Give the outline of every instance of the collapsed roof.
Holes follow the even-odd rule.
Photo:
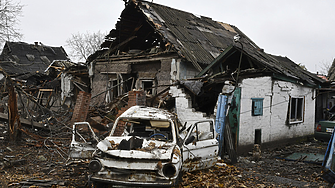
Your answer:
[[[3,72],[9,75],[14,76],[31,73],[44,72],[48,67],[54,60],[69,60],[65,51],[62,47],[56,47],[46,46],[40,43],[30,44],[22,42],[6,42],[4,46],[3,50],[0,56],[0,66]]]
[[[121,14],[120,20],[116,23],[116,29],[111,30],[107,36],[105,42],[101,45],[102,50],[98,51],[89,57],[89,61],[96,60],[107,60],[116,57],[120,57],[128,55],[128,58],[133,58],[135,53],[138,59],[143,54],[151,54],[176,53],[182,58],[192,63],[197,70],[202,73],[197,76],[204,75],[214,65],[229,57],[237,51],[241,51],[244,55],[248,57],[247,63],[251,65],[243,68],[245,69],[256,68],[282,75],[291,79],[295,79],[313,86],[317,86],[324,81],[313,74],[303,69],[286,57],[274,56],[266,53],[235,26],[213,20],[207,17],[197,15],[150,2],[135,0],[129,0]],[[238,64],[238,58],[234,58],[234,62],[226,62],[233,64]]]

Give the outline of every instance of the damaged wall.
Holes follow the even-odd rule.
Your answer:
[[[171,86],[169,92],[175,99],[175,110],[179,120],[183,126],[187,121],[187,126],[188,126],[198,121],[207,120],[212,118],[206,117],[206,114],[195,110],[192,106],[192,101],[190,100],[190,96],[184,92],[184,90],[179,88],[175,86]]]
[[[194,78],[199,72],[191,63],[187,62],[180,61],[182,60],[180,59],[172,59],[171,64],[171,79],[174,80],[181,80],[185,79]]]
[[[131,69],[129,64],[114,64],[106,62],[102,62],[104,63],[98,63],[94,65],[93,69],[93,73],[92,77],[91,82],[92,91],[91,92],[92,96],[96,96],[102,92],[106,91],[107,87],[109,83],[110,79],[116,79],[117,77],[116,73],[125,74],[126,74],[130,73]],[[92,98],[91,104],[98,105],[103,104],[105,101],[106,93],[104,93],[96,97]],[[116,91],[116,88],[115,90],[112,91]]]
[[[239,146],[254,144],[257,139],[260,139],[262,143],[287,139],[310,135],[314,133],[314,125],[315,119],[314,108],[315,110],[314,89],[289,82],[274,80],[270,77],[262,77],[260,78],[254,78],[244,79],[240,85],[241,89],[241,110],[239,134]],[[263,104],[262,107],[262,115],[257,115],[253,114],[253,100],[261,100]],[[301,120],[297,114],[297,119],[293,121],[294,111],[296,111],[291,109],[297,109],[296,114],[300,113],[300,106],[303,110],[303,116]],[[261,138],[255,138],[258,130]],[[293,102],[297,102],[295,107]],[[289,118],[291,111],[291,119]]]
[[[134,83],[130,80],[123,84],[120,93],[126,93],[132,89],[145,89],[148,94],[158,93],[165,89],[170,83],[171,77],[171,66],[172,58],[164,58],[153,61],[142,61],[138,63],[133,59],[130,61],[122,64],[113,62],[99,62],[95,63],[92,73],[93,73],[91,82],[92,90],[92,96],[98,95],[102,92],[106,91],[108,82],[112,79],[116,79],[118,74],[122,76],[123,81],[125,81],[130,77],[134,77]],[[105,102],[105,98],[106,92],[92,99],[91,104],[96,105],[101,104]],[[111,90],[116,92],[116,89]]]
[[[108,80],[109,80],[108,75],[104,74],[100,74],[100,71],[104,69],[106,67],[102,66],[95,66],[94,77],[93,75],[91,86],[91,92],[92,96],[95,96],[101,92],[105,91]],[[104,94],[91,99],[91,104],[97,105],[103,103],[105,99],[105,95]]]
[[[171,80],[171,74],[170,76],[171,70],[171,65],[174,59],[169,59],[165,60],[162,60],[161,63],[161,68],[156,75],[157,80],[158,82],[158,86],[163,85],[169,85]],[[157,88],[157,93],[158,93],[164,89],[166,87],[161,87]]]
[[[271,120],[271,124],[287,123],[285,127],[284,125],[280,130],[278,130],[273,134],[274,139],[278,138],[291,138],[303,136],[310,135],[314,134],[315,122],[315,90],[311,88],[300,85],[294,84],[289,82],[279,81],[274,81],[273,92],[274,96],[273,105],[274,105],[273,109],[274,112],[278,112],[282,111],[287,112],[285,113],[281,113],[282,116],[274,116]],[[292,98],[303,98],[304,102],[304,111],[303,122],[299,123],[294,123],[284,122],[289,118],[285,117],[285,116],[290,107],[288,101],[283,103],[283,107],[281,109],[279,105],[274,104],[279,104],[282,102],[281,98],[288,95]]]

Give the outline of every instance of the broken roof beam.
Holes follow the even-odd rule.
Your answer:
[[[201,71],[196,77],[200,77],[202,76],[216,64],[224,57],[227,56],[226,58],[227,58],[233,54],[235,53],[235,51],[231,51],[234,47],[235,46],[231,45],[225,49],[224,52],[223,52],[215,59],[214,60],[211,64]]]
[[[104,55],[106,57],[107,55],[108,57],[110,53],[111,53],[120,47],[124,45],[137,37],[138,36],[132,36],[130,37],[124,41],[115,46],[107,51]]]
[[[131,57],[127,58],[128,59],[122,58],[114,58],[110,60],[113,62],[107,62],[109,63],[116,64],[133,63],[151,62],[155,61],[170,60],[172,58],[178,58],[178,56],[160,57],[154,57],[146,55],[147,56],[142,56],[144,57],[140,59],[135,58]],[[103,65],[107,63],[106,61],[100,61],[96,62],[96,65]],[[144,58],[145,57],[150,57],[148,58]]]
[[[253,65],[252,61],[248,55],[247,58],[247,59],[251,68],[254,68],[254,65]]]

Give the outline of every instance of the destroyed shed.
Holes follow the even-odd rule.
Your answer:
[[[143,89],[148,96],[147,105],[157,107],[166,108],[177,113],[178,117],[182,124],[186,124],[205,119],[216,119],[216,128],[218,133],[223,135],[222,130],[225,125],[230,125],[234,145],[238,152],[249,151],[255,143],[263,145],[302,137],[313,134],[315,118],[315,104],[316,90],[324,81],[315,75],[304,70],[288,58],[269,54],[259,47],[235,26],[213,20],[207,17],[197,15],[150,2],[131,0],[126,3],[115,29],[112,29],[101,46],[102,50],[97,51],[88,58],[88,63],[92,89],[92,105],[108,104],[116,98],[134,89]],[[228,108],[228,116],[224,113]]]
[[[1,77],[8,76],[12,79],[20,83],[23,89],[37,90],[41,98],[43,94],[50,94],[50,92],[54,92],[58,94],[61,100],[60,101],[65,107],[73,107],[77,94],[78,96],[79,91],[90,92],[89,88],[89,83],[87,67],[83,65],[71,62],[66,53],[63,47],[53,47],[44,45],[38,41],[33,44],[30,44],[22,42],[6,42],[1,55],[0,56]]]
[[[38,128],[45,128],[46,123],[51,125],[49,121],[54,116],[56,111],[61,112],[63,106],[70,107],[70,103],[65,100],[71,98],[73,104],[75,100],[75,96],[81,91],[89,92],[87,84],[82,82],[89,79],[86,66],[78,65],[70,61],[66,53],[62,47],[53,47],[44,45],[41,43],[30,44],[22,42],[6,42],[0,57],[0,73],[2,77],[0,81],[1,91],[1,98],[0,111],[1,119],[8,119],[10,124],[20,126],[21,123],[32,125]],[[12,115],[14,113],[13,117],[7,117],[7,113]],[[74,86],[76,83],[78,87]]]
[[[52,97],[55,93],[60,94],[60,72],[74,64],[70,62],[70,61],[63,47],[53,47],[44,45],[38,41],[33,44],[29,44],[24,42],[9,42],[7,41],[4,46],[0,58],[0,71],[1,83],[3,90],[6,90],[6,82],[5,77],[16,82],[16,85],[26,92],[34,96],[36,100],[45,106],[50,106],[48,103],[52,101]],[[8,92],[2,92],[2,97],[6,96]],[[66,64],[68,66],[62,66]]]

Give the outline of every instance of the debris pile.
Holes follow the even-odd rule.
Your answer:
[[[155,83],[151,77],[155,74],[143,72],[138,72],[143,76],[141,82],[144,90],[134,91],[135,82],[139,80],[134,77],[124,78],[117,76],[116,80],[108,76],[109,72],[99,72],[103,74],[107,74],[106,79],[100,82],[111,83],[99,93],[91,92],[91,81],[89,75],[89,66],[80,65],[64,60],[57,60],[48,64],[47,68],[37,71],[24,72],[23,68],[19,74],[12,74],[2,69],[4,76],[0,81],[0,121],[0,181],[0,187],[30,187],[34,186],[45,187],[84,187],[89,186],[88,177],[89,173],[87,161],[83,160],[77,161],[69,161],[71,138],[78,133],[80,139],[88,140],[87,135],[90,131],[97,135],[96,141],[104,137],[109,133],[116,118],[129,107],[136,104],[167,109],[172,112],[176,111],[175,100],[169,92],[170,85],[164,85],[170,82]],[[324,181],[318,176],[321,171],[320,166],[312,166],[299,162],[290,162],[276,159],[273,155],[266,155],[266,151],[259,152],[254,154],[255,161],[241,158],[236,166],[227,165],[225,160],[218,162],[215,167],[193,173],[185,173],[179,187],[279,187],[283,185],[284,187],[312,186],[324,186]],[[201,78],[173,83],[179,87],[174,87],[177,94],[181,96],[191,96],[192,107],[197,111],[203,112],[207,116],[212,116],[217,101],[217,97],[222,91],[223,81],[217,84],[221,87],[213,87],[210,78],[203,83]],[[76,122],[86,122],[90,123],[90,130],[81,125],[73,132],[72,125]],[[125,93],[120,83],[132,81],[129,93]],[[98,103],[90,103],[90,99],[95,100],[99,97],[105,99]],[[189,106],[189,98],[180,98],[185,102],[183,106]],[[142,150],[150,150],[156,146],[150,145]],[[160,78],[171,74],[167,70],[165,76],[160,74]],[[281,153],[280,149],[269,153]],[[115,148],[121,146],[110,143]],[[288,153],[297,148],[291,147]],[[186,122],[177,122],[181,124],[186,125]],[[96,81],[95,85],[103,85]],[[284,172],[296,174],[294,176]],[[117,133],[122,134],[123,130]]]

